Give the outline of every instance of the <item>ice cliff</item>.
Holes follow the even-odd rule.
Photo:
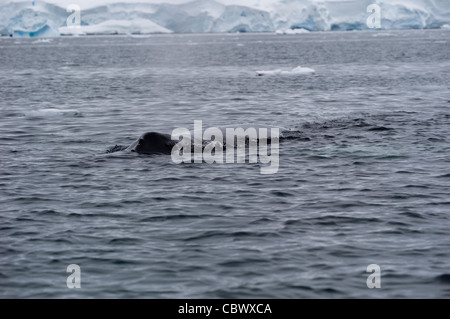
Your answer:
[[[148,3],[142,2],[132,3],[108,2],[100,0],[97,5],[84,8],[80,5],[80,27],[67,26],[67,19],[71,14],[63,4],[50,0],[46,1],[0,1],[0,35],[20,37],[46,37],[73,34],[136,34],[159,33],[250,32],[276,32],[280,34],[293,34],[304,33],[295,31],[361,30],[368,29],[366,22],[371,13],[366,8],[373,3],[380,7],[381,29],[407,29],[446,28],[450,23],[450,0],[307,0],[242,1],[242,5],[231,4],[226,0],[199,0],[182,3]]]

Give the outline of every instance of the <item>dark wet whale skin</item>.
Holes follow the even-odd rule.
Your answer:
[[[147,155],[156,154],[171,154],[172,149],[176,142],[171,140],[171,135],[167,134],[163,134],[155,132],[149,132],[143,134],[139,139],[129,146],[126,150],[128,151],[135,152],[141,154],[149,154]]]

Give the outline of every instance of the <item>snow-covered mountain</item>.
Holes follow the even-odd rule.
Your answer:
[[[368,29],[366,22],[371,13],[366,11],[369,5],[374,3],[380,6],[381,29],[399,29],[444,28],[450,24],[450,0],[276,0],[266,1],[252,0],[242,1],[220,0],[198,0],[186,2],[182,0],[169,3],[158,3],[153,0],[134,3],[97,0],[89,1],[90,5],[80,5],[81,22],[79,27],[67,26],[67,19],[73,12],[67,12],[68,1],[47,0],[43,1],[16,1],[8,2],[0,0],[0,35],[24,36],[29,37],[40,36],[44,37],[71,34],[134,34],[157,33],[250,32],[274,32],[286,34],[295,34],[301,32],[290,32],[299,29],[313,31],[338,30],[357,30]]]

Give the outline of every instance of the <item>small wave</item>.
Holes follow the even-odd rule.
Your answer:
[[[212,215],[194,215],[178,214],[176,215],[155,216],[153,216],[144,218],[139,221],[142,222],[162,222],[178,220],[199,219],[210,217],[216,217]]]
[[[328,226],[338,226],[346,224],[364,224],[366,225],[370,223],[379,223],[381,220],[377,218],[365,217],[344,216],[330,215],[315,217],[305,219],[305,222],[313,223],[317,225]]]
[[[284,130],[280,133],[280,137],[283,139],[288,140],[293,139],[303,141],[310,141],[311,139],[311,138],[307,136],[302,131],[291,129],[293,130]]]
[[[107,149],[106,152],[107,154],[125,150],[128,147],[120,145],[116,145],[114,146],[113,146]]]
[[[25,113],[18,112],[12,111],[6,111],[2,116],[3,118],[12,117],[24,117],[25,115]]]
[[[258,76],[271,75],[294,75],[307,74],[311,74],[315,73],[315,70],[311,68],[299,66],[291,70],[275,69],[277,70],[268,70],[256,71],[256,72]]]
[[[393,130],[392,128],[381,126],[377,127],[374,127],[367,130],[369,131],[388,131]]]
[[[29,111],[25,113],[26,116],[31,117],[41,117],[60,116],[65,116],[82,117],[82,113],[78,110],[74,109],[63,109],[49,108],[45,108],[47,109],[42,109]]]
[[[128,237],[124,237],[120,238],[115,238],[110,240],[108,244],[110,245],[115,244],[115,245],[119,245],[123,244],[124,245],[131,244],[135,244],[141,241],[142,240],[138,238]]]

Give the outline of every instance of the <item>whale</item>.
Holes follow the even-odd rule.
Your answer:
[[[125,149],[125,151],[134,152],[140,154],[152,155],[155,154],[163,154],[170,155],[173,147],[177,143],[171,139],[171,135],[154,132],[147,132],[142,135],[133,143],[129,147]]]
[[[147,155],[162,154],[170,155],[174,146],[178,143],[178,140],[172,140],[172,135],[156,132],[147,132],[143,134],[134,142],[130,146],[120,149],[130,152]],[[230,128],[241,128],[246,131],[248,128],[263,129],[268,129],[268,126],[260,125],[236,125],[232,126],[222,126],[217,128],[223,133],[224,140],[220,141],[226,149],[225,138],[226,130]],[[192,143],[192,151],[194,151],[194,144],[200,144],[203,148],[209,141],[202,141],[201,139],[203,131],[202,129],[198,130],[192,130],[188,133],[193,136]],[[284,128],[278,128],[280,132],[280,140],[291,137],[287,134],[285,134],[291,132]],[[272,138],[270,129],[269,128],[267,137],[267,143],[270,144]],[[246,134],[243,130],[240,134]],[[200,140],[196,137],[200,134]]]

